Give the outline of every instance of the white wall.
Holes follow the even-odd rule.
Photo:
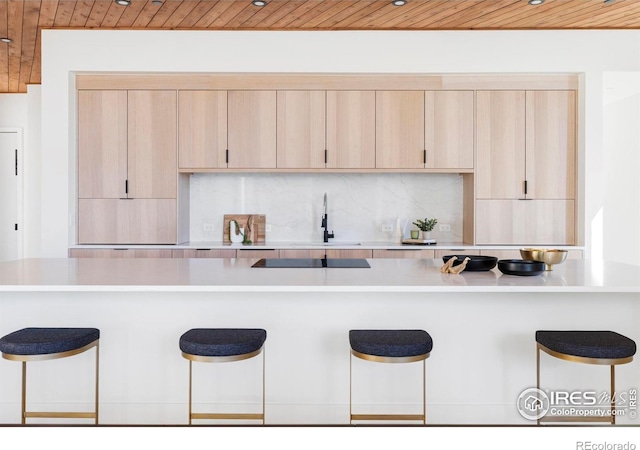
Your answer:
[[[604,164],[603,139],[603,73],[613,71],[638,71],[640,67],[640,33],[636,31],[595,31],[381,32],[234,32],[63,30],[44,30],[42,66],[42,222],[42,256],[65,256],[67,245],[73,241],[75,184],[72,174],[75,163],[74,117],[72,71],[207,72],[272,72],[445,73],[524,72],[528,73],[569,72],[584,73],[584,115],[581,119],[582,131],[579,141],[583,157],[580,162],[580,176],[588,182],[580,189],[585,240],[589,252],[593,241],[602,240],[602,235],[618,231],[591,226],[602,210],[607,214],[629,208],[639,208],[640,192],[631,192],[623,199],[607,198],[604,187],[608,173],[615,174],[620,167]]]

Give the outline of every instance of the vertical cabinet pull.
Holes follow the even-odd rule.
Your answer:
[[[128,194],[128,180],[129,179],[125,180],[125,193]]]
[[[423,151],[423,162],[426,166],[427,160],[427,152],[425,148]]]
[[[326,149],[324,151],[324,160],[325,166],[328,162],[328,153]]]
[[[226,149],[226,161],[225,161],[227,165],[229,162],[229,151],[230,150]]]
[[[526,195],[528,192],[528,184],[527,180],[524,180],[524,194]]]

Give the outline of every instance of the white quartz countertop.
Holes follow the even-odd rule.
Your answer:
[[[251,268],[256,259],[148,259],[70,258],[66,259],[24,259],[0,264],[0,292],[33,291],[150,291],[217,292],[623,292],[640,293],[640,267],[617,263],[586,260],[568,260],[542,275],[525,277],[502,274],[497,268],[487,272],[463,272],[459,274],[442,274],[439,269],[443,261],[435,259],[368,259],[371,268]]]

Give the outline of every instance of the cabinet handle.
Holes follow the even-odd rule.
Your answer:
[[[324,160],[325,166],[328,162],[328,153],[326,149],[324,151]]]
[[[128,194],[128,180],[129,179],[125,180],[125,194]]]
[[[230,163],[229,162],[229,151],[230,150],[226,149],[226,164]]]
[[[526,195],[528,192],[528,184],[527,180],[524,180],[524,194]]]
[[[423,162],[426,166],[427,160],[427,153],[426,149],[424,150],[423,151]]]

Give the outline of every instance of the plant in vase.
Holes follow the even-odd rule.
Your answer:
[[[424,220],[418,219],[412,224],[416,226],[422,233],[422,240],[430,239],[430,233],[433,229],[437,223],[437,219],[431,219],[425,218]]]

